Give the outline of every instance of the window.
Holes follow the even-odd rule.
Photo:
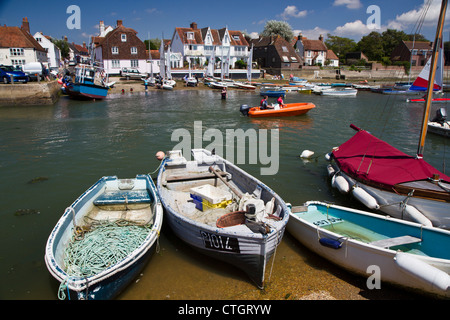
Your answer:
[[[187,39],[190,40],[194,40],[194,33],[192,32],[187,32]]]
[[[241,38],[237,35],[234,35],[233,38],[234,40],[239,41],[240,39]]]
[[[121,34],[121,40],[122,42],[126,42],[127,40],[127,35],[125,34]]]
[[[120,68],[120,60],[112,60],[112,68]]]
[[[119,48],[117,47],[112,47],[111,50],[112,50],[112,54],[118,54],[119,52]]]
[[[132,68],[136,68],[139,67],[139,61],[137,60],[131,60],[131,66]]]
[[[10,48],[10,55],[13,56],[24,56],[24,49],[22,48]]]
[[[42,38],[38,37],[40,38],[35,38],[37,42],[42,42]]]
[[[285,62],[289,62],[289,58],[286,56],[282,56],[283,61]]]
[[[137,47],[131,47],[131,54],[137,54]]]
[[[293,62],[297,62],[297,61],[296,57],[291,56],[291,61]]]
[[[282,46],[282,51],[284,52],[288,52],[288,48],[286,46]]]
[[[14,65],[23,65],[25,64],[25,60],[19,60],[13,59],[11,61],[13,66]]]

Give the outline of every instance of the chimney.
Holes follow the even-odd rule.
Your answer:
[[[103,34],[105,30],[104,21],[100,21],[99,26],[100,36],[103,36]]]
[[[83,41],[83,48],[86,48],[86,43],[87,42]]]
[[[64,41],[66,41],[67,43],[68,39],[67,36],[64,36]]]
[[[122,20],[117,20],[117,27],[122,26]]]
[[[195,30],[197,29],[197,23],[196,22],[192,22],[190,25],[191,28]]]
[[[301,41],[303,37],[301,31],[298,36],[298,40]]]
[[[27,17],[23,18],[21,29],[26,32],[30,33],[30,29],[29,24]]]
[[[319,40],[323,42],[323,38],[324,39],[322,34],[321,35],[320,33]]]

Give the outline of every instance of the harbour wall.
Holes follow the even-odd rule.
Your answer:
[[[55,80],[48,82],[43,82],[37,83],[37,82],[22,84],[24,83],[4,84],[0,84],[0,106],[21,105],[46,105],[55,103],[59,99],[61,85]]]

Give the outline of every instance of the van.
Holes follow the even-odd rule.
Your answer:
[[[43,67],[42,63],[38,62],[31,62],[22,66],[22,71],[30,77],[30,80],[35,81],[37,81],[37,77],[36,74],[39,75],[41,80],[45,79],[44,78],[43,71]]]

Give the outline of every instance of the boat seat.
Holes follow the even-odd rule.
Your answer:
[[[97,197],[94,201],[94,205],[101,205],[128,204],[136,204],[151,203],[151,199],[147,191],[141,190],[136,191],[126,190],[118,190],[116,191],[107,191]]]
[[[417,243],[422,241],[422,239],[406,235],[407,236],[403,236],[385,239],[374,241],[369,243],[378,247],[387,248],[395,246],[403,245],[408,244]]]

